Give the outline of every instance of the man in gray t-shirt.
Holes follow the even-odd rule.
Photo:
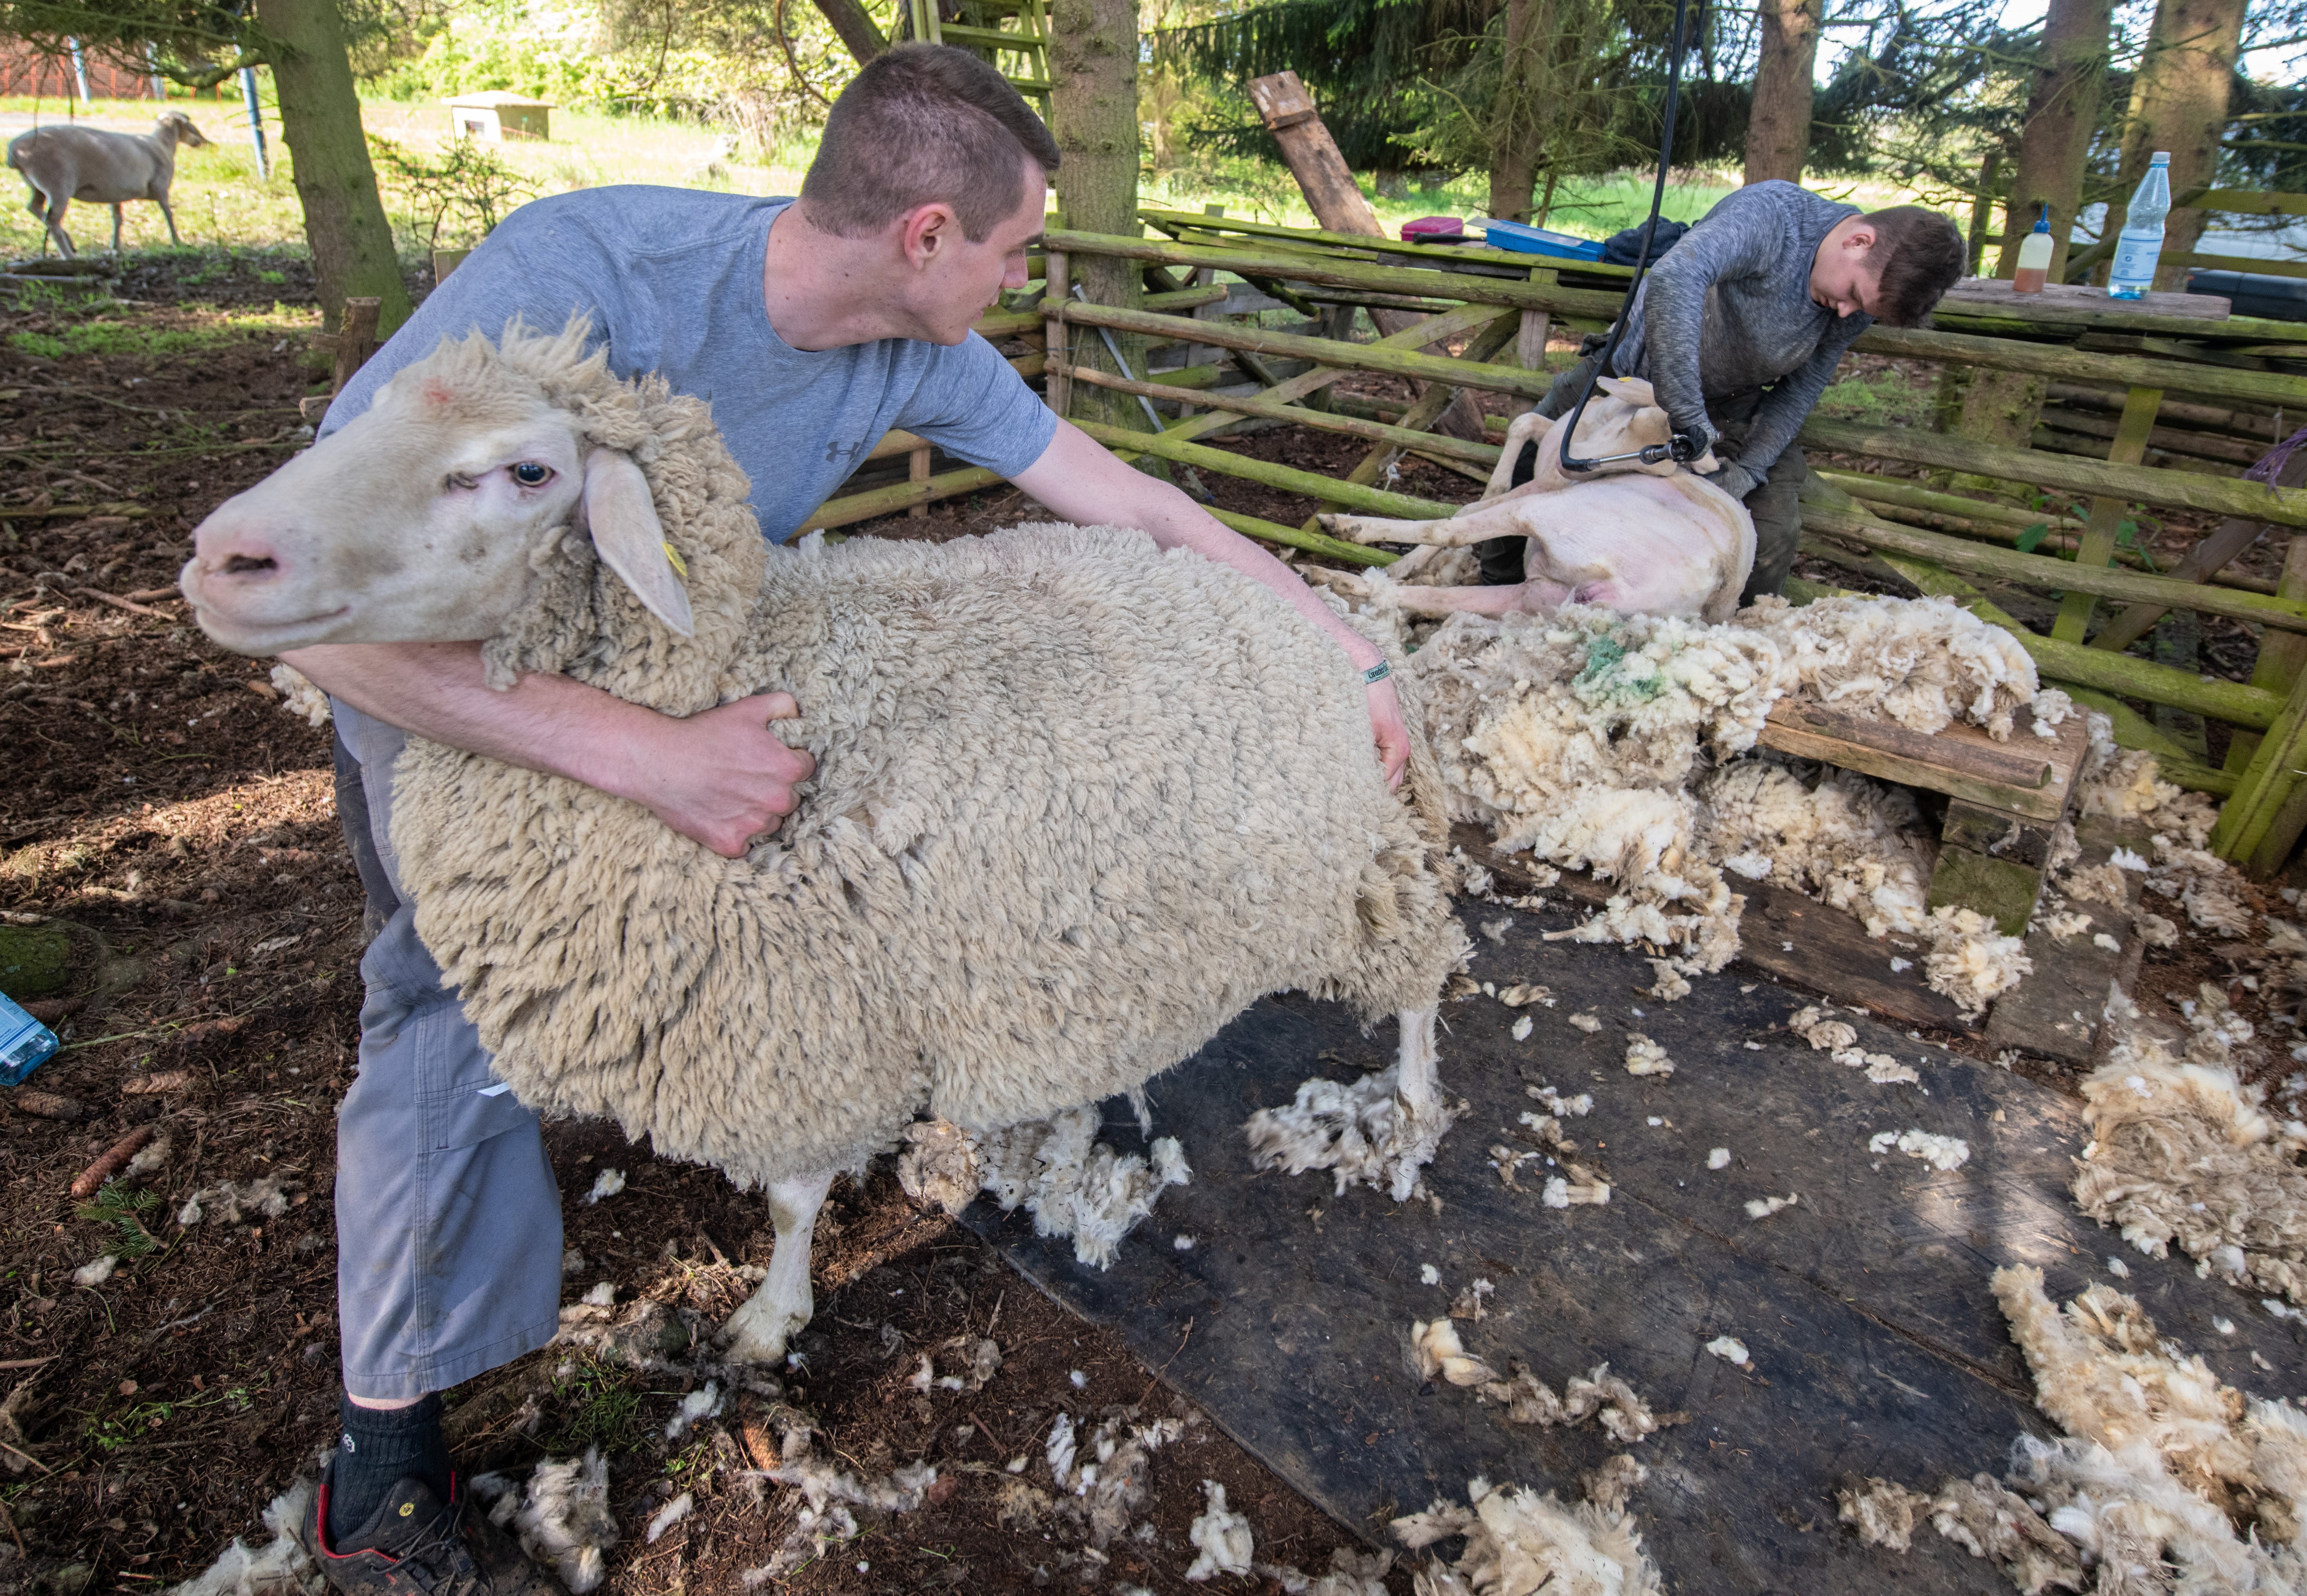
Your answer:
[[[1382,657],[1271,555],[1224,528],[1171,485],[1136,471],[1045,409],[970,324],[1007,288],[1022,287],[1059,152],[1047,130],[992,67],[958,49],[906,45],[875,57],[836,101],[798,202],[643,188],[607,188],[539,202],[515,213],[446,281],[330,407],[337,425],[364,411],[381,382],[447,338],[500,333],[511,317],[553,330],[583,314],[618,374],[660,373],[677,390],[704,399],[742,468],[766,536],[787,538],[888,431],[903,427],[1010,478],[1061,519],[1140,528],[1163,546],[1189,548],[1269,586],[1367,672]],[[790,812],[812,765],[769,727],[798,708],[776,692],[673,720],[559,675],[526,674],[505,692],[485,685],[477,644],[320,647],[283,656],[332,695],[339,739],[339,807],[382,926],[364,957],[359,1071],[340,1108],[336,1181],[342,1435],[302,1534],[332,1587],[380,1595],[421,1588],[543,1596],[555,1588],[464,1500],[446,1457],[440,1393],[549,1342],[557,1328],[563,1257],[558,1189],[534,1115],[510,1095],[414,930],[415,906],[399,889],[390,837],[390,768],[407,733],[583,782],[649,808],[673,828],[733,858]],[[1368,684],[1374,737],[1390,779],[1399,781],[1409,744],[1391,682]]]
[[[1649,381],[1677,430],[1715,443],[1722,465],[1711,480],[1744,502],[1755,521],[1758,553],[1745,597],[1781,590],[1794,556],[1800,524],[1796,497],[1807,466],[1792,442],[1851,344],[1878,318],[1898,327],[1918,324],[1961,274],[1966,259],[1961,235],[1947,219],[1917,207],[1896,207],[1865,214],[1786,181],[1750,184],[1728,195],[1652,266],[1641,285],[1613,358],[1613,374]],[[1557,380],[1536,409],[1555,419],[1571,411],[1600,354],[1597,339],[1584,359]],[[1522,542],[1500,538],[1480,547],[1484,580],[1507,584],[1522,580]]]

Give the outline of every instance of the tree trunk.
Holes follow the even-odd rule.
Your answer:
[[[886,41],[860,0],[813,0],[846,49],[861,66],[867,63],[886,47]]]
[[[1551,0],[1506,0],[1501,75],[1489,132],[1490,156],[1488,216],[1522,222],[1531,219],[1537,162],[1544,132],[1537,101],[1543,73],[1541,51],[1550,33]]]
[[[336,328],[347,296],[373,296],[380,301],[379,336],[387,336],[409,317],[412,308],[369,157],[340,18],[333,0],[256,0],[258,23],[276,42],[272,64],[285,139],[293,156],[293,169],[326,326]]]
[[[1807,150],[1814,90],[1814,78],[1821,16],[1821,0],[1762,0],[1760,55],[1745,149],[1744,183],[1750,184],[1773,179],[1800,182]]]
[[[2080,202],[2086,159],[2097,117],[2107,64],[2112,0],[2050,0],[2042,52],[2020,135],[2018,159],[2008,193],[1997,275],[2006,280],[2015,276],[2019,248],[2044,204],[2049,205],[2054,245],[2049,280],[2062,280],[2073,221]],[[2026,373],[1977,369],[1965,390],[1958,435],[1990,442],[2031,436],[2046,393],[2047,379]],[[2008,493],[2023,500],[2030,491],[2026,485],[1960,474],[1950,480],[1957,488]]]
[[[2133,81],[2118,190],[2109,204],[2105,237],[2120,232],[2130,195],[2142,178],[2156,150],[2170,152],[2169,181],[2174,199],[2213,181],[2226,123],[2245,6],[2244,0],[2160,0],[2145,57]],[[2183,291],[2186,276],[2185,258],[2200,239],[2207,215],[2191,208],[2171,212],[2154,287]]]
[[[2080,201],[2084,170],[2107,69],[2112,0],[2052,0],[2045,25],[2042,64],[2037,71],[2021,133],[2017,166],[2009,189],[1997,275],[2007,279],[2015,275],[2019,248],[2045,202],[2050,206],[2054,250],[2049,276],[2052,281],[2063,280],[2071,232]]]
[[[1136,188],[1139,166],[1137,102],[1138,44],[1135,0],[1053,0],[1048,13],[1052,90],[1051,127],[1063,160],[1055,178],[1058,204],[1068,228],[1134,237],[1140,232]],[[1109,306],[1136,308],[1143,298],[1137,262],[1082,253],[1072,258],[1072,276],[1088,300]],[[1148,422],[1136,398],[1081,383],[1073,387],[1072,413],[1114,425],[1147,431]],[[1074,362],[1110,372],[1116,367],[1093,328],[1067,328]],[[1145,376],[1144,339],[1118,333],[1116,339],[1137,377]]]

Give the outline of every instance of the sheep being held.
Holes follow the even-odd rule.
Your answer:
[[[415,739],[396,768],[391,835],[422,936],[519,1098],[545,1113],[596,1115],[769,1193],[778,1241],[767,1283],[724,1331],[739,1357],[773,1359],[810,1317],[809,1230],[834,1173],[895,1144],[916,1117],[934,1114],[982,1136],[1129,1089],[1189,1055],[1261,994],[1294,988],[1401,1019],[1394,1087],[1407,1120],[1435,1111],[1435,1005],[1466,943],[1452,914],[1439,773],[1416,730],[1405,793],[1389,794],[1375,755],[1359,673],[1280,597],[1230,568],[1114,528],[1028,527],[939,545],[868,540],[768,548],[703,402],[611,377],[576,325],[556,337],[467,338],[395,374],[365,414],[209,518],[183,585],[211,637],[248,654],[330,642],[480,638],[491,682],[555,671],[676,716],[781,687],[802,706],[781,733],[818,761],[798,811],[742,859],[720,858],[633,804],[566,780]]]
[[[1756,546],[1752,518],[1738,501],[1694,470],[1671,463],[1613,465],[1589,476],[1569,476],[1561,467],[1554,422],[1530,412],[1511,424],[1498,464],[1483,497],[1444,520],[1413,522],[1336,513],[1319,517],[1325,528],[1353,541],[1463,546],[1513,535],[1527,538],[1524,583],[1500,587],[1394,587],[1387,596],[1410,614],[1502,614],[1585,603],[1625,613],[1693,616],[1718,623],[1730,618],[1752,570]],[[1575,447],[1585,459],[1615,456],[1667,442],[1672,425],[1645,381],[1606,378],[1578,425]],[[1537,450],[1537,474],[1525,484],[1512,485],[1513,468],[1527,445]],[[1698,461],[1698,470],[1712,470],[1711,456]]]

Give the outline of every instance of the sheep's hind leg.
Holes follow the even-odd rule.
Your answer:
[[[1399,1015],[1400,1044],[1394,1073],[1398,1119],[1385,1155],[1392,1197],[1398,1203],[1419,1194],[1423,1169],[1434,1160],[1442,1140],[1457,1116],[1457,1111],[1442,1101],[1437,1072],[1437,1005],[1402,1009]]]
[[[718,1334],[733,1361],[774,1363],[784,1359],[790,1338],[809,1324],[814,1313],[810,1273],[813,1224],[835,1175],[830,1171],[771,1184],[769,1197],[776,1244],[767,1276],[760,1289],[732,1315]]]
[[[1400,1010],[1397,1090],[1414,1117],[1423,1117],[1433,1110],[1438,1101],[1439,1084],[1437,1070],[1438,1063],[1437,1023],[1438,1005]]]

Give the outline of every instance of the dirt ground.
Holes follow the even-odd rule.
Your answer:
[[[0,788],[0,931],[61,924],[72,939],[69,983],[40,1003],[68,1049],[0,1105],[0,1593],[160,1590],[207,1566],[332,1440],[337,1394],[331,1113],[356,1066],[362,896],[336,828],[327,734],[283,711],[266,664],[221,653],[189,622],[173,584],[198,519],[298,446],[297,399],[314,388],[309,284],[276,262],[186,256],[140,266],[122,288],[142,304],[93,313],[47,301],[0,309],[0,736],[13,770]],[[666,1423],[698,1377],[551,1348],[458,1393],[450,1418],[465,1467],[524,1472],[539,1460],[602,1447],[624,1538],[609,1557],[608,1592],[734,1591],[786,1540],[800,1496],[757,1477],[796,1412],[817,1431],[816,1451],[870,1475],[924,1460],[939,1472],[920,1511],[860,1517],[863,1532],[776,1582],[797,1592],[1025,1587],[1280,1590],[1267,1576],[1184,1584],[1188,1528],[1214,1480],[1256,1528],[1259,1561],[1323,1571],[1334,1551],[1366,1544],[1295,1495],[1106,1335],[1060,1311],[961,1227],[914,1211],[879,1167],[837,1189],[817,1233],[817,1318],[776,1399],[756,1391],[677,1441]],[[658,1160],[603,1125],[560,1124],[546,1137],[564,1192],[569,1301],[604,1281],[708,1328],[745,1295],[772,1246],[765,1203],[710,1171]],[[1081,1425],[1128,1412],[1188,1420],[1184,1437],[1153,1454],[1138,1536],[1095,1549],[1049,1505],[1044,1445],[1059,1413]],[[2149,957],[2140,1000],[2217,979],[2262,1020],[2245,964],[2189,947]],[[957,536],[1031,514],[1015,493],[994,492],[858,534]],[[1352,441],[1282,430],[1227,446],[1340,475],[1363,452]],[[1001,1368],[979,1391],[916,1390],[921,1355],[953,1373],[957,1336],[993,1338]],[[99,1153],[145,1134],[143,1172],[75,1199],[67,1190]],[[1205,480],[1226,507],[1295,524],[1311,503],[1214,476]],[[208,1199],[195,1223],[179,1217],[194,1193],[270,1180],[279,1213]],[[1479,492],[1464,476],[1406,461],[1403,491],[1457,502]],[[683,1491],[699,1506],[651,1544],[642,1525]],[[2247,676],[2250,663],[2212,635],[2207,669]],[[596,1176],[614,1167],[623,1192],[588,1206]]]

